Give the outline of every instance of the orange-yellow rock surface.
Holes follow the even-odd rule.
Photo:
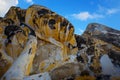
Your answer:
[[[18,7],[11,7],[7,14],[2,18],[0,18],[0,77],[6,72],[13,63],[19,56],[23,50],[26,44],[26,42],[28,39],[29,29],[26,27],[24,27],[20,26],[21,21],[22,22],[32,27],[36,34],[38,42],[37,47],[37,49],[33,63],[31,63],[33,66],[31,70],[32,71],[26,74],[30,74],[37,73],[48,71],[50,71],[55,68],[59,66],[65,64],[63,63],[69,62],[70,58],[69,55],[78,53],[77,52],[77,46],[76,41],[74,35],[74,28],[72,24],[67,20],[61,16],[50,10],[42,6],[35,5],[33,5],[28,8],[29,9],[22,9]],[[13,28],[11,26],[17,26]],[[14,30],[15,31],[17,32],[15,34]],[[12,34],[13,31],[14,33]]]
[[[35,5],[33,5],[26,9],[22,9],[18,7],[11,7],[4,17],[0,17],[0,78],[3,80],[9,80],[9,78],[14,78],[15,80],[19,78],[19,80],[24,78],[24,80],[33,80],[31,79],[39,80],[43,79],[48,80],[60,80],[58,79],[65,80],[88,80],[103,79],[108,80],[110,79],[115,80],[119,80],[120,70],[120,43],[120,32],[119,30],[115,30],[106,26],[97,23],[93,23],[89,24],[85,32],[81,35],[74,34],[74,28],[73,26],[68,20],[47,8],[43,6]],[[35,35],[31,38],[30,40],[30,35]],[[26,53],[34,53],[30,55]],[[32,44],[33,41],[37,44]],[[32,29],[34,33],[30,33],[32,32]],[[29,41],[32,39],[31,43]],[[35,46],[30,46],[31,44]],[[30,44],[26,44],[26,43],[30,43]],[[109,68],[107,67],[109,64]]]

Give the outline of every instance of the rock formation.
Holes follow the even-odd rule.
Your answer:
[[[26,48],[27,44],[25,43],[29,43],[29,36],[30,30],[28,27],[31,27],[32,31],[33,29],[37,38],[37,48],[35,53],[36,54],[32,55],[36,57],[28,57],[28,60],[31,60],[27,62],[26,66],[28,65],[30,66],[26,67],[25,66],[21,64],[24,68],[28,68],[21,72],[21,76],[21,79],[26,76],[39,73],[49,72],[56,68],[57,67],[61,66],[67,63],[70,63],[76,61],[75,57],[78,49],[74,35],[74,28],[72,24],[67,20],[61,16],[50,10],[45,7],[36,5],[32,5],[27,9],[22,9],[18,7],[11,7],[7,14],[6,13],[5,17],[0,19],[0,43],[0,67],[0,77],[3,77],[2,79],[9,79],[4,77],[9,75],[9,71],[11,73],[11,69],[15,68],[19,62],[22,63],[22,59],[21,62],[20,61],[21,57],[23,53]],[[14,78],[15,76],[12,74],[11,74]],[[18,78],[15,79],[19,79],[19,76]],[[26,73],[24,74],[22,74],[22,73]],[[27,27],[23,27],[24,26],[25,26]],[[13,72],[15,75],[14,71]]]
[[[107,78],[106,80],[110,79],[112,75],[113,76],[119,76],[120,74],[120,63],[119,63],[120,61],[118,57],[120,56],[120,48],[119,44],[120,38],[120,31],[113,29],[101,24],[96,23],[92,23],[88,25],[86,30],[85,31],[81,36],[76,34],[76,39],[78,48],[77,59],[78,61],[83,63],[87,65],[88,70],[90,70],[89,73],[93,73],[96,77],[98,80],[98,78],[105,79],[106,76]]]
[[[25,47],[18,58],[17,58],[9,69],[4,75],[1,79],[2,80],[22,80],[24,77],[29,75],[32,65],[33,60],[36,52],[37,46],[37,39],[35,34],[33,30],[30,30],[29,37],[28,35],[28,40]]]
[[[112,79],[120,79],[119,74],[120,76],[120,58],[119,60],[120,54],[120,31],[107,27],[107,26],[96,23],[92,23],[87,26],[87,28],[83,34],[81,35],[74,34],[74,28],[72,24],[67,20],[63,17],[43,6],[36,5],[32,5],[27,9],[22,9],[18,7],[11,7],[7,14],[2,18],[0,18],[0,76],[1,80],[17,79],[17,80],[21,79],[28,80],[82,80],[99,80],[103,79],[107,80]]]

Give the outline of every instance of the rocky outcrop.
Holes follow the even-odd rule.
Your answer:
[[[22,22],[26,22],[25,21],[26,10],[24,9],[19,8],[21,7],[14,7],[14,6],[9,9],[9,10],[6,14],[4,18],[9,19],[11,20],[12,24],[19,25],[21,21]]]
[[[120,75],[120,69],[119,62],[120,62],[118,57],[120,56],[120,49],[119,42],[120,44],[119,40],[120,41],[119,39],[120,31],[116,30],[113,29],[108,27],[101,24],[96,23],[92,23],[88,25],[86,30],[85,31],[81,36],[76,34],[75,36],[76,38],[78,49],[79,49],[77,55],[77,60],[80,62],[84,63],[90,71],[89,72],[89,73],[93,73],[96,77],[98,80],[98,78],[105,79],[106,76],[109,80],[110,78],[110,76],[116,76]]]
[[[28,24],[35,30],[36,34],[38,37],[39,41],[47,41],[44,43],[46,44],[37,45],[39,46],[38,49],[36,57],[38,57],[41,59],[39,61],[38,58],[35,58],[34,64],[39,64],[35,66],[40,67],[40,69],[38,68],[40,72],[49,71],[53,68],[61,64],[58,63],[63,63],[65,60],[69,58],[68,55],[73,54],[77,52],[77,47],[76,41],[73,34],[74,30],[74,29],[71,23],[64,18],[55,13],[50,10],[46,8],[41,6],[34,5],[30,7],[29,7],[26,12],[25,21]],[[44,53],[46,53],[46,57],[39,57],[42,55],[44,56]],[[47,65],[50,64],[50,66]],[[45,42],[41,42],[43,43]],[[46,69],[45,67],[46,65]]]
[[[22,9],[18,7],[11,7],[7,14],[2,18],[0,18],[0,77],[4,76],[3,77],[2,79],[7,79],[13,77],[14,79],[21,79],[26,76],[33,75],[33,76],[24,79],[29,79],[34,77],[33,73],[34,74],[40,73],[44,75],[44,72],[50,72],[56,68],[61,66],[67,63],[76,62],[77,62],[75,57],[78,50],[74,34],[74,28],[72,24],[67,20],[61,16],[52,11],[45,7],[37,5],[33,5],[26,9]],[[22,54],[28,54],[26,53],[21,53],[25,51],[24,50],[28,49],[28,47],[26,48],[29,38],[30,31],[29,27],[34,31],[37,38],[37,47],[35,52],[36,53],[31,56],[33,57],[27,56],[25,61],[25,58],[25,57],[21,58]],[[14,68],[18,68],[17,65],[19,65],[19,62],[21,65],[19,66],[20,69],[13,71],[11,70]],[[16,72],[19,76],[19,77],[16,78],[15,74]],[[22,61],[25,62],[25,64],[21,64],[22,62]],[[9,73],[12,73],[10,77]],[[28,60],[29,60],[27,63],[26,62],[27,59]],[[21,68],[20,66],[24,66]],[[22,75],[21,78],[20,77],[20,75]],[[27,66],[28,64],[29,66],[29,67]],[[20,72],[23,71],[24,70],[24,72]]]
[[[25,47],[18,58],[17,58],[9,69],[4,75],[1,79],[2,80],[22,80],[24,77],[29,75],[32,65],[33,59],[34,59],[37,47],[37,39],[35,34],[33,30],[31,28],[28,38],[28,40]]]
[[[88,25],[86,30],[83,35],[88,34],[90,34],[92,36],[104,41],[114,45],[118,47],[120,47],[120,31],[116,30],[101,24],[93,23]]]
[[[101,24],[96,23],[92,23],[87,26],[87,28],[83,34],[81,35],[74,34],[74,28],[72,24],[67,20],[63,17],[43,6],[36,5],[32,5],[27,9],[22,9],[18,7],[11,7],[7,14],[2,18],[0,18],[0,78],[3,80],[16,79],[33,80],[60,80],[58,79],[65,80],[81,80],[79,79],[86,80],[100,80],[119,79],[120,71],[120,58],[119,60],[120,54],[120,31],[116,30],[113,29]]]

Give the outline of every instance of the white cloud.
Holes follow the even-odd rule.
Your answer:
[[[98,9],[93,13],[91,13],[87,11],[82,12],[75,14],[77,13],[73,14],[72,13],[72,17],[73,17],[82,21],[85,21],[89,19],[95,19],[104,18],[104,17],[118,13],[120,10],[119,8],[107,8],[100,5],[98,5]]]
[[[78,30],[80,31],[80,35],[81,34],[85,31],[79,28]]]
[[[86,19],[91,18],[91,15],[87,12],[80,12],[82,13],[74,14],[72,15],[77,19],[84,20],[88,20]]]
[[[75,33],[79,35],[83,34],[84,30],[79,27]]]
[[[18,4],[18,0],[0,0],[0,17],[3,17],[7,12],[11,6],[16,6]]]
[[[120,11],[120,9],[116,8],[107,8],[100,5],[98,5],[98,12],[105,15],[109,15],[117,13]]]
[[[31,0],[26,0],[27,3],[33,4],[34,2]]]
[[[86,12],[81,12],[77,14],[75,14],[71,15],[77,19],[84,21],[90,19],[92,19],[103,18],[104,16],[96,13],[92,14],[88,13],[90,12],[84,11]]]
[[[120,10],[118,9],[114,9],[116,8],[112,9],[108,9],[107,11],[107,14],[114,14],[118,12]]]

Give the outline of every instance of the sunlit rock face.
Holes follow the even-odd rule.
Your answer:
[[[120,54],[120,31],[112,29],[106,26],[96,23],[92,23],[87,26],[87,28],[83,34],[81,35],[74,34],[74,28],[72,24],[67,20],[63,17],[43,6],[36,5],[32,5],[27,9],[22,9],[18,7],[11,7],[7,14],[2,18],[0,18],[0,78],[6,73],[8,73],[4,76],[9,76],[8,72],[12,71],[11,77],[12,76],[17,79],[14,74],[14,72],[18,73],[22,73],[17,75],[21,79],[28,80],[33,80],[31,79],[38,80],[57,80],[61,79],[66,80],[81,80],[79,79],[87,80],[89,79],[94,80],[98,79],[99,80],[120,79],[119,74],[120,76],[120,58],[119,60]],[[34,49],[34,54],[32,54],[32,57],[28,56],[27,53],[31,52],[31,48],[29,49],[30,51],[26,50],[28,49],[26,42],[27,44],[29,39],[30,34],[30,30],[28,26],[35,32],[37,45],[34,47],[32,46],[33,51]],[[16,67],[16,63],[18,65],[23,63],[26,61],[24,66],[20,65],[22,67],[23,73],[19,67]],[[19,56],[23,56],[22,52],[23,52],[26,51],[26,56],[22,57]],[[16,70],[11,71],[15,66]],[[22,78],[19,76],[22,75]],[[1,79],[5,79],[4,77]],[[19,63],[17,63],[18,60]],[[19,68],[19,70],[16,69]],[[29,66],[26,65],[31,65]],[[15,71],[20,71],[18,72]]]
[[[15,6],[11,7],[7,13],[6,14],[4,18],[10,19],[12,21],[12,25],[13,24],[19,25],[21,21],[22,22],[26,22],[25,21],[26,10],[24,9],[19,8],[21,7],[13,7]]]
[[[89,73],[91,73],[92,72],[95,76],[96,74],[97,78],[102,78],[100,79],[104,78],[104,80],[106,75],[107,79],[110,79],[111,76],[116,76],[120,75],[120,63],[119,63],[120,61],[118,57],[120,56],[120,48],[119,44],[120,38],[120,32],[119,30],[115,30],[104,25],[96,23],[92,23],[88,25],[86,30],[85,31],[81,36],[76,34],[75,36],[76,38],[78,49],[79,49],[77,55],[77,60],[82,63],[83,63],[87,66],[90,71]]]
[[[38,46],[38,49],[34,63],[35,63],[37,67],[41,67],[36,69],[40,69],[40,72],[46,71],[50,71],[53,68],[60,65],[59,63],[64,63],[65,60],[70,58],[67,56],[71,54],[76,54],[77,50],[77,47],[76,40],[75,40],[73,32],[74,32],[74,28],[72,24],[67,20],[64,18],[60,16],[54,12],[42,6],[34,5],[32,6],[31,6],[27,9],[25,19],[25,23],[29,24],[35,31],[37,36],[38,36],[38,41],[39,39],[40,43]],[[50,66],[47,65],[49,64]],[[39,57],[39,61],[38,59]],[[46,65],[46,69],[45,67]]]
[[[35,31],[39,38],[45,41],[50,42],[53,44],[62,48],[65,47],[63,48],[67,48],[66,50],[69,54],[76,53],[76,41],[74,37],[74,28],[72,24],[67,20],[61,16],[50,10],[42,6],[34,5],[32,6],[31,6],[27,9],[25,19],[25,23],[29,24]],[[72,49],[74,51],[71,53]]]
[[[22,35],[19,27],[14,25],[14,26],[11,27],[10,25],[13,25],[13,21],[12,20],[7,18],[3,18],[2,20],[1,18],[0,25],[0,55],[1,53],[0,62],[0,76],[2,76],[12,64],[17,57],[18,57],[22,50],[23,50],[24,44],[26,40],[27,36],[26,38],[23,34]],[[18,32],[14,35],[14,34],[12,35],[8,35],[15,32],[14,31]],[[23,46],[21,46],[22,44]]]
[[[37,43],[38,41],[36,53],[32,63],[32,59],[31,61],[32,65],[33,65],[30,72],[26,74],[31,74],[49,72],[58,67],[67,63],[74,62],[74,61],[77,62],[75,57],[78,50],[76,40],[74,36],[74,28],[72,24],[67,20],[61,16],[45,7],[37,5],[33,5],[26,9],[22,9],[18,7],[11,7],[7,14],[2,18],[0,18],[0,77],[2,76],[19,57],[24,49],[28,39],[28,35],[30,31],[27,27],[24,27],[20,26],[20,23],[24,23],[29,26],[34,30],[37,37]]]
[[[83,33],[86,34],[90,34],[90,35],[95,37],[99,39],[114,45],[118,47],[120,47],[120,31],[113,29],[101,24],[93,23],[94,24],[89,24],[85,32]]]

